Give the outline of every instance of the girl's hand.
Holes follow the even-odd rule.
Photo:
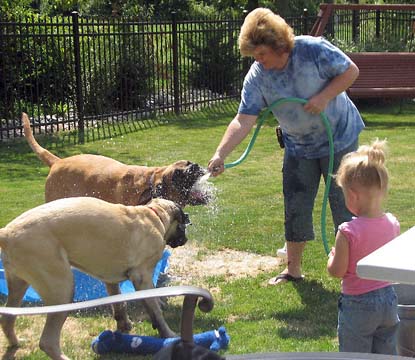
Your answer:
[[[348,268],[349,258],[349,246],[347,238],[343,235],[341,231],[337,231],[335,248],[332,248],[328,258],[327,267],[329,274],[333,276],[338,278],[342,278],[346,273]]]

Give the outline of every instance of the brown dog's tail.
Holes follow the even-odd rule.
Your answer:
[[[47,150],[40,146],[34,137],[32,133],[29,119],[27,113],[22,113],[22,122],[24,130],[24,134],[27,141],[31,148],[38,157],[42,162],[50,167],[57,161],[61,159]]]

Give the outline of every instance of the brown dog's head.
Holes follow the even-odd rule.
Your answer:
[[[154,174],[154,188],[152,193],[152,197],[158,197],[170,200],[183,207],[187,205],[206,205],[212,197],[208,190],[202,190],[198,183],[204,174],[208,171],[197,164],[186,160],[181,160],[162,169]]]
[[[187,241],[186,232],[186,227],[191,224],[188,214],[184,213],[181,207],[177,204],[169,200],[157,198],[149,202],[148,206],[153,208],[160,208],[166,212],[169,216],[170,222],[164,237],[166,244],[173,248],[184,245]]]

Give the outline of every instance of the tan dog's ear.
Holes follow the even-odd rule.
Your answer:
[[[192,224],[190,220],[189,214],[184,212],[181,207],[177,204],[176,205],[179,209],[180,215],[180,219],[179,217],[178,222],[186,227],[189,225],[193,225]]]
[[[185,233],[187,226],[191,225],[192,224],[189,217],[189,214],[184,212],[180,206],[176,204],[177,207],[179,211],[177,212],[176,213],[177,219],[176,217],[178,224],[178,228],[184,233]]]

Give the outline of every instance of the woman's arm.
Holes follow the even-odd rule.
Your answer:
[[[339,231],[338,232],[336,238],[335,248],[333,248],[329,255],[329,257],[327,265],[327,269],[330,275],[334,277],[343,278],[347,271],[349,260],[349,246],[347,238]]]
[[[329,83],[322,91],[310,98],[308,102],[304,106],[304,110],[311,113],[318,114],[322,112],[327,106],[330,100],[336,96],[350,87],[359,75],[359,70],[357,66],[352,62],[347,70],[343,73],[333,78]]]
[[[252,115],[240,114],[238,113],[231,122],[228,126],[222,139],[220,143],[217,148],[215,153],[211,159],[208,164],[208,169],[214,177],[220,174],[224,171],[224,160],[232,151],[249,133],[256,121],[257,117],[256,115]]]

